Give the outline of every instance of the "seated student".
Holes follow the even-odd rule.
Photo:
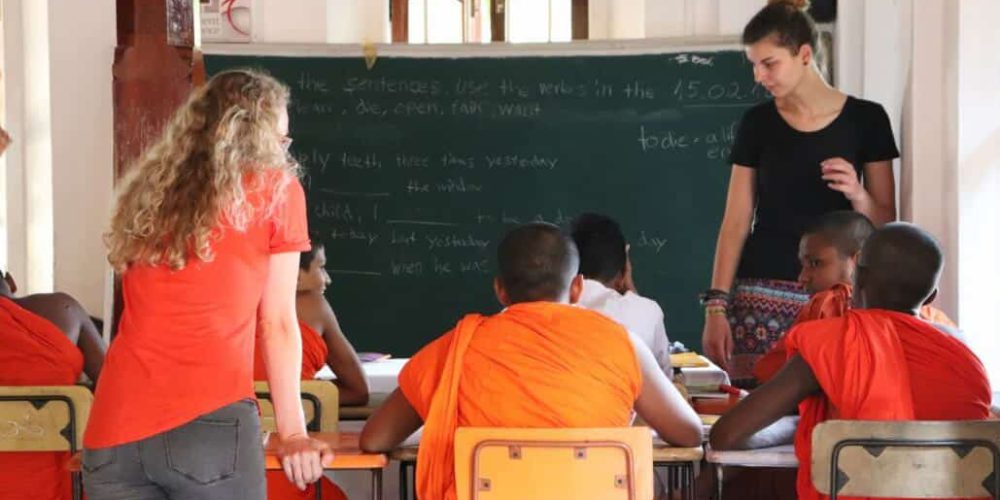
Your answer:
[[[503,238],[498,249],[498,274],[493,283],[498,300],[507,308],[494,316],[466,315],[453,330],[421,349],[402,369],[398,388],[367,422],[361,434],[361,449],[380,452],[392,449],[424,424],[417,462],[417,497],[429,499],[455,499],[453,441],[456,428],[464,426],[527,427],[610,427],[631,425],[633,408],[664,440],[679,446],[698,446],[701,442],[701,425],[697,416],[659,368],[648,349],[640,341],[632,341],[624,328],[601,314],[571,305],[579,298],[583,279],[577,274],[578,256],[574,243],[551,224],[535,223],[516,227]]]
[[[369,396],[368,383],[356,351],[342,332],[335,314],[325,297],[324,293],[331,280],[325,269],[326,259],[324,245],[313,240],[311,250],[301,253],[296,298],[296,310],[303,342],[302,379],[306,380],[313,379],[319,370],[328,365],[337,377],[333,382],[338,387],[339,403],[343,406],[358,406],[367,404]],[[256,349],[254,376],[256,380],[267,380],[261,349]]]
[[[312,378],[327,363],[337,377],[333,382],[338,388],[340,406],[366,405],[369,397],[368,383],[356,352],[341,330],[335,314],[323,295],[331,280],[325,269],[327,261],[323,244],[313,237],[310,251],[301,252],[296,298],[296,309],[302,340],[302,377],[305,381]],[[282,471],[268,471],[267,476],[268,499],[307,499],[316,497],[315,484],[308,485],[305,490],[300,490],[286,478]],[[327,478],[323,478],[317,484],[321,485],[323,498],[331,499],[346,498],[342,490]],[[261,349],[257,347],[255,357],[254,376],[256,380],[268,380]]]
[[[63,293],[35,294],[15,299],[16,284],[9,274],[0,272],[3,278],[0,282],[0,385],[71,385],[77,383],[82,372],[95,382],[99,376],[103,363],[106,346],[83,307],[69,295]],[[72,485],[64,464],[69,457],[69,453],[33,452],[0,452],[0,498],[26,498],[71,499]]]
[[[801,309],[794,323],[842,316],[851,308],[853,279],[858,258],[864,241],[875,231],[874,225],[861,213],[849,210],[831,212],[820,216],[807,227],[800,240],[799,259],[802,267],[798,280],[811,295],[810,301]],[[787,358],[784,338],[779,340],[755,365],[753,372],[758,382],[763,383],[771,379],[784,364]],[[922,319],[954,329],[955,325],[945,314],[929,305],[936,295],[936,290],[918,312]],[[954,335],[959,335],[954,331],[948,331]]]
[[[711,432],[711,446],[718,450],[771,446],[789,441],[792,433],[799,462],[797,489],[800,500],[821,498],[810,481],[811,434],[816,425],[830,418],[861,420],[983,420],[990,416],[991,389],[981,361],[960,341],[940,327],[916,317],[919,309],[935,291],[943,260],[941,250],[929,234],[913,225],[893,222],[874,232],[865,243],[857,262],[855,308],[838,317],[803,323],[790,329],[786,342],[791,358],[772,380],[756,390],[717,422]],[[797,404],[801,416],[796,430],[770,424],[793,411]]]
[[[642,340],[650,349],[658,364],[665,373],[671,374],[669,343],[664,324],[664,314],[657,302],[638,295],[632,277],[632,267],[625,238],[618,223],[611,218],[598,214],[586,213],[575,218],[571,224],[571,234],[580,254],[580,274],[584,276],[583,289],[578,302],[580,306],[600,312],[619,323]]]

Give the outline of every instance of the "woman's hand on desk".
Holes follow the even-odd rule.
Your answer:
[[[327,443],[302,435],[296,435],[283,439],[279,453],[282,466],[287,478],[301,490],[305,490],[307,486],[321,478],[323,474],[323,464],[333,460],[333,451]]]
[[[711,315],[706,315],[703,333],[703,350],[705,355],[724,370],[728,369],[728,362],[731,356],[733,349],[733,340],[730,326],[726,316],[709,314]]]

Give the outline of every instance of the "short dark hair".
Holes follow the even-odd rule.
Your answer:
[[[580,262],[579,271],[584,277],[607,283],[613,280],[624,271],[626,263],[626,240],[618,223],[609,217],[600,214],[590,213],[584,213],[575,218],[571,224],[571,236],[578,249]]]
[[[556,226],[548,223],[530,223],[516,227],[508,232],[499,244],[497,253],[499,274],[498,278],[506,291],[509,301],[513,303],[556,300],[567,291],[579,265],[579,258],[575,243]]]
[[[937,287],[937,281],[943,266],[943,253],[938,243],[929,233],[915,225],[907,223],[891,223],[874,232],[865,242],[859,262],[865,276],[863,282],[859,281],[858,286],[869,288],[868,301],[877,307],[900,310],[918,309]]]
[[[812,17],[806,12],[809,6],[809,0],[771,0],[746,24],[742,36],[742,44],[750,45],[768,37],[774,37],[776,44],[789,50],[796,55],[802,45],[808,45],[815,51],[818,45],[818,31]]]
[[[830,244],[836,248],[841,257],[848,258],[857,254],[862,248],[865,241],[875,230],[873,223],[864,215],[852,210],[839,210],[824,214],[813,220],[804,230],[803,235],[819,235],[826,239]]]
[[[315,234],[310,234],[311,248],[307,251],[300,252],[300,262],[299,266],[302,271],[308,271],[312,263],[315,259],[319,251],[325,248],[325,245],[319,240]]]

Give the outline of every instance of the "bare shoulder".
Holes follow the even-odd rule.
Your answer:
[[[322,294],[314,293],[301,294],[296,297],[296,306],[299,319],[308,323],[325,323],[331,318],[335,318],[332,308],[326,299]]]
[[[24,308],[41,315],[48,317],[55,315],[66,317],[72,316],[74,317],[84,312],[83,308],[78,301],[68,294],[61,292],[37,294],[36,293],[16,300]]]

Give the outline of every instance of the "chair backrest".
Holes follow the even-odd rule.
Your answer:
[[[80,386],[0,386],[0,452],[27,451],[64,451],[75,452],[82,449],[83,430],[86,426],[93,400],[93,396],[87,388]]]
[[[339,395],[337,387],[329,381],[317,380],[303,380],[301,384],[301,396],[304,413],[308,430],[314,432],[336,432],[338,427],[339,409]],[[269,388],[267,382],[259,381],[255,383],[255,390],[261,410],[261,426],[263,431],[275,432],[276,428],[274,416],[274,411]]]
[[[838,496],[858,496],[932,498],[1000,498],[1000,421],[913,421],[899,422],[831,420],[818,425],[812,434],[812,481],[817,490],[834,498]]]
[[[467,428],[458,428],[455,438],[456,491],[458,500],[482,499],[487,500],[514,499],[523,500],[559,498],[625,500],[647,499],[653,497],[652,432],[646,427],[552,429],[496,428]]]

